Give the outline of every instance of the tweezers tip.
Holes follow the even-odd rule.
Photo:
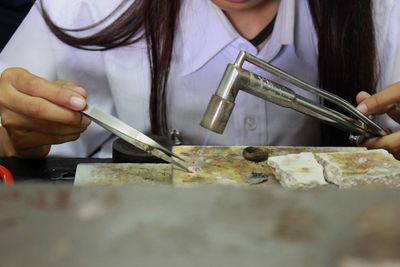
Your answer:
[[[188,168],[182,164],[178,162],[174,161],[173,164],[183,170],[189,173],[193,173],[193,171],[192,171]]]

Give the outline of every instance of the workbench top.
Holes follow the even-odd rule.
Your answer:
[[[255,162],[244,158],[243,153],[248,146],[174,146],[173,152],[183,158],[187,167],[193,170],[193,173],[189,173],[169,164],[140,164],[134,163],[114,164],[80,164],[77,170],[75,180],[75,185],[133,184],[140,185],[147,184],[170,184],[176,186],[188,186],[209,184],[218,185],[249,186],[255,186],[259,187],[279,185],[270,166],[268,165],[266,160],[259,162]],[[354,147],[288,147],[266,146],[253,146],[253,148],[270,156],[283,155],[293,153],[310,152],[360,151],[366,148]]]

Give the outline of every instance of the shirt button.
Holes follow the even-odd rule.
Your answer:
[[[256,130],[257,126],[256,120],[255,118],[251,116],[247,116],[244,121],[245,127],[247,130],[252,131]]]

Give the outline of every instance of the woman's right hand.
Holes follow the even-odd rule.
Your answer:
[[[10,68],[1,73],[0,84],[0,115],[2,126],[0,129],[0,156],[12,156],[30,158],[44,157],[49,153],[51,145],[76,140],[87,127],[91,121],[78,112],[86,107],[86,93],[84,89],[72,82],[66,81],[62,81],[50,82],[44,79],[34,75],[23,69],[17,68]]]

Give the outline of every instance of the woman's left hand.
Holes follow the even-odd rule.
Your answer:
[[[356,98],[358,105],[357,109],[365,115],[387,114],[394,120],[400,124],[400,82],[398,82],[377,93],[373,95],[363,92],[358,93]],[[400,130],[383,137],[377,137],[371,138],[366,140],[362,145],[370,149],[378,148],[382,148],[387,150],[391,153],[398,159],[400,159]]]

